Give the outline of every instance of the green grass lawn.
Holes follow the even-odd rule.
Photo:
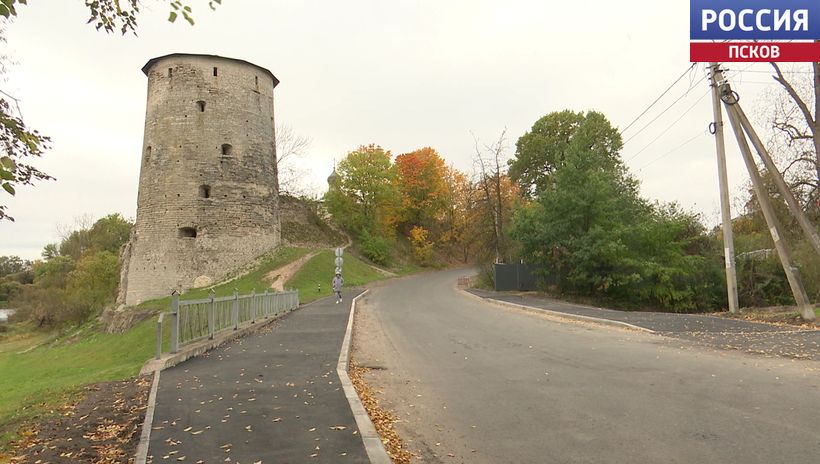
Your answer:
[[[285,288],[294,288],[299,290],[301,303],[305,303],[332,295],[331,283],[334,276],[335,264],[334,265],[335,256],[333,251],[326,250],[320,252],[310,260],[285,284]],[[346,288],[360,286],[373,281],[383,279],[384,276],[351,254],[347,253],[344,255],[343,276]]]
[[[34,333],[31,337],[6,340],[0,343],[0,450],[15,436],[21,423],[67,401],[85,385],[98,382],[123,379],[135,376],[145,361],[153,355],[155,322],[153,317],[124,334],[103,334],[96,330],[89,330],[81,340],[70,343],[45,343],[30,351],[25,350],[48,339],[47,335]]]

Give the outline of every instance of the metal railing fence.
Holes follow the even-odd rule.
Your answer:
[[[206,299],[190,300],[179,300],[179,294],[172,294],[171,311],[160,314],[157,323],[157,335],[156,358],[161,358],[163,341],[163,329],[166,319],[170,319],[169,351],[176,354],[181,346],[205,338],[213,339],[215,334],[227,330],[236,330],[244,323],[254,323],[260,319],[266,319],[294,309],[299,306],[299,291],[290,291],[275,293],[266,292],[257,295],[255,291],[247,295],[240,295],[236,291],[232,296],[216,298],[213,293]]]

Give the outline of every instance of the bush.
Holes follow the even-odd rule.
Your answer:
[[[17,281],[11,280],[0,280],[0,308],[4,307],[10,299],[16,296],[21,292],[23,288],[23,284]]]
[[[392,248],[389,240],[381,237],[371,235],[369,232],[365,231],[359,236],[359,247],[362,254],[371,261],[380,265],[389,265],[392,260]]]
[[[66,321],[81,322],[86,319],[89,315],[97,313],[114,300],[115,294],[119,279],[119,269],[117,256],[108,251],[101,251],[83,257],[77,264],[76,268],[69,274],[66,289],[66,300],[68,311],[65,315]]]
[[[417,263],[424,266],[428,266],[432,263],[434,243],[427,240],[428,235],[428,231],[421,227],[415,226],[411,229],[409,237],[413,252],[413,256]]]

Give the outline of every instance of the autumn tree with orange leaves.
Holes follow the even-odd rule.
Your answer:
[[[398,216],[403,233],[407,234],[414,225],[430,230],[441,217],[447,204],[447,196],[448,190],[445,178],[447,171],[444,161],[433,148],[427,147],[397,156],[395,162],[397,172],[398,188],[401,200]]]
[[[368,145],[351,152],[337,165],[337,172],[325,197],[325,204],[335,221],[357,240],[357,246],[366,257],[380,264],[388,264],[402,242],[409,246],[410,255],[417,264],[432,265],[442,260],[468,262],[482,251],[502,249],[505,254],[510,251],[507,243],[499,244],[497,229],[505,228],[512,217],[511,211],[518,195],[516,185],[503,174],[494,176],[489,170],[473,182],[463,173],[446,165],[444,160],[434,148],[426,147],[399,155],[391,162],[390,152],[377,145]]]

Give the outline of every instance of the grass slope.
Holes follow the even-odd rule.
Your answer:
[[[135,376],[142,365],[153,354],[155,321],[150,318],[125,334],[104,334],[90,327],[80,340],[69,343],[57,341],[26,351],[27,347],[36,346],[45,336],[40,334],[0,343],[0,450],[14,437],[20,423],[41,414],[71,398],[85,385],[98,382],[123,379]]]
[[[250,293],[254,289],[260,292],[269,287],[271,283],[266,277],[268,273],[298,259],[312,251],[306,248],[286,247],[264,257],[258,267],[248,273],[226,282],[210,288],[192,289],[183,293],[180,299],[198,299],[207,298],[212,288],[217,297],[232,295],[235,288],[241,295]],[[138,307],[162,310],[170,310],[170,297],[166,297],[141,303]]]
[[[334,251],[326,250],[320,252],[305,264],[290,280],[285,283],[285,288],[294,288],[299,290],[301,303],[305,303],[332,295],[331,283],[334,275],[335,266],[334,262],[335,258]],[[343,275],[346,287],[360,286],[373,281],[383,279],[383,275],[352,255],[344,254]]]

